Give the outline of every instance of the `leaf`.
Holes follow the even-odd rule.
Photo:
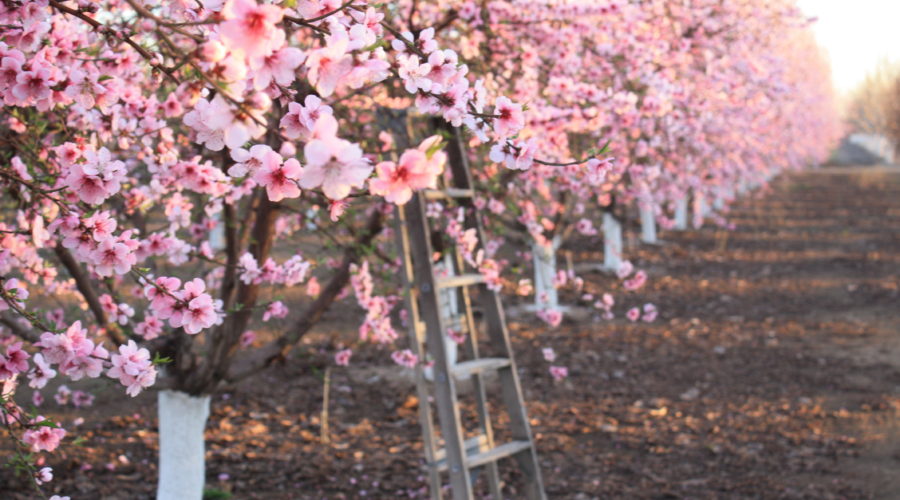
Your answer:
[[[427,149],[426,154],[426,158],[431,159],[434,154],[443,149],[445,145],[443,140],[438,140]]]
[[[173,362],[173,360],[171,357],[163,356],[161,356],[158,352],[154,354],[154,359],[153,357],[152,362],[154,365],[158,365],[167,364]]]

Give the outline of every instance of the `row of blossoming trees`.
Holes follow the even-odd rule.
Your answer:
[[[160,387],[160,498],[199,498],[203,485],[202,430],[212,392],[283,360],[331,306],[351,293],[365,313],[358,334],[361,341],[393,345],[403,322],[391,225],[393,211],[418,189],[438,187],[445,177],[446,141],[461,140],[471,159],[491,240],[481,242],[460,227],[458,211],[435,203],[428,210],[453,246],[497,288],[512,282],[521,294],[536,293],[540,315],[553,325],[561,319],[552,295],[568,276],[547,273],[536,258],[538,291],[500,255],[503,248],[548,260],[564,238],[620,222],[626,207],[639,205],[652,221],[670,228],[688,196],[725,206],[741,188],[760,184],[778,170],[806,166],[823,158],[838,133],[828,67],[809,34],[808,23],[790,0],[693,1],[633,0],[405,1],[378,3],[363,0],[5,1],[0,6],[0,87],[3,97],[0,160],[0,293],[2,416],[18,452],[14,461],[40,485],[52,477],[50,469],[36,470],[33,453],[50,452],[76,436],[34,409],[50,379],[112,378],[132,397],[152,386]],[[397,348],[394,361],[411,366],[424,362]],[[35,389],[30,403],[15,393],[19,382]],[[620,259],[615,267],[624,279],[633,267]],[[273,333],[255,338],[253,331],[268,322]],[[638,288],[647,276],[639,272],[626,283]],[[612,298],[596,302],[611,318]],[[343,349],[334,359],[346,365],[352,352]]]

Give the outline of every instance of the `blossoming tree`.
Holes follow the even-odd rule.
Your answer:
[[[131,397],[152,386],[159,387],[160,437],[159,498],[200,498],[203,486],[203,431],[212,392],[285,359],[294,345],[314,328],[331,305],[350,292],[365,311],[359,339],[389,345],[400,336],[393,327],[399,312],[396,285],[378,275],[398,269],[389,232],[392,211],[416,190],[437,187],[445,173],[444,138],[430,126],[462,127],[489,213],[508,211],[537,243],[545,244],[573,224],[586,234],[598,223],[595,207],[642,196],[659,205],[690,183],[732,183],[741,171],[754,179],[781,155],[798,164],[821,153],[831,121],[794,102],[798,95],[825,89],[808,83],[826,70],[810,63],[811,77],[777,59],[769,71],[791,74],[772,90],[747,54],[758,45],[762,22],[744,30],[742,18],[767,2],[747,0],[732,12],[712,1],[668,11],[668,2],[415,1],[381,4],[357,0],[213,0],[191,1],[109,0],[10,0],[0,4],[0,87],[3,97],[0,161],[0,321],[6,334],[0,362],[3,416],[22,465],[40,485],[52,474],[27,460],[29,453],[51,452],[71,436],[58,424],[25,409],[14,388],[26,382],[38,396],[51,379],[111,378]],[[449,241],[498,288],[503,282],[497,251],[503,240],[479,242],[457,222],[457,214],[436,205],[430,214],[443,222]],[[699,26],[720,8],[740,27],[742,51],[711,52]],[[398,349],[394,360],[409,367],[423,362]],[[752,76],[716,78],[717,65]],[[813,46],[806,44],[789,63],[799,65]],[[596,156],[608,141],[616,162]],[[743,157],[762,149],[773,154],[750,162]],[[752,99],[757,106],[742,115],[740,99]],[[824,103],[828,96],[819,92],[803,103]],[[729,134],[720,129],[727,123],[747,124]],[[268,323],[271,334],[257,338],[253,332]],[[335,360],[347,364],[352,351],[342,350]],[[746,116],[766,107],[775,108],[768,116]],[[777,130],[790,130],[792,142],[783,141]]]

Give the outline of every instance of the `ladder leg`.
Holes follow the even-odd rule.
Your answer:
[[[545,497],[539,464],[528,419],[523,396],[512,352],[503,312],[498,294],[486,289],[482,291],[484,296],[483,300],[485,319],[488,335],[494,345],[502,351],[512,362],[509,366],[499,371],[502,397],[510,419],[510,429],[514,439],[530,441],[532,445],[530,449],[515,456],[525,477],[527,486],[527,498],[532,499],[544,499]]]
[[[445,443],[446,457],[454,500],[469,500],[473,498],[470,475],[466,463],[466,454],[454,380],[450,375],[444,341],[446,330],[440,314],[439,300],[434,280],[434,270],[431,259],[432,251],[424,202],[418,193],[403,207],[409,232],[410,251],[419,257],[413,260],[413,273],[419,294],[418,309],[426,326],[426,342],[427,350],[433,360],[435,402],[437,407],[441,431]]]
[[[476,407],[480,430],[485,435],[487,448],[493,448],[495,444],[483,376],[478,372],[472,376],[473,382],[473,390],[476,400]],[[464,326],[467,332],[465,343],[466,356],[470,359],[475,359],[479,358],[478,345],[478,333],[473,314],[470,294],[466,287],[461,287],[458,291],[464,314]],[[501,485],[498,464],[494,461],[485,466],[488,485],[492,500],[502,500]],[[458,252],[454,251],[456,259],[457,272],[461,272],[464,265],[462,257]]]
[[[403,210],[397,210],[396,221],[396,233],[403,260],[403,270],[402,275],[406,291],[405,303],[408,314],[410,347],[414,354],[420,359],[425,359],[425,352],[422,335],[423,330],[418,309],[418,298],[415,289],[412,285],[414,278],[412,263],[409,251],[409,235]],[[416,381],[418,400],[418,415],[423,434],[423,446],[429,477],[430,497],[434,500],[442,500],[443,496],[441,479],[440,474],[436,467],[431,466],[435,461],[436,448],[435,444],[434,423],[431,407],[429,390],[423,374],[423,368],[420,364],[416,369]]]
[[[481,291],[481,302],[484,309],[485,326],[491,343],[503,353],[511,362],[509,367],[502,369],[499,373],[504,403],[510,418],[511,429],[514,439],[529,441],[532,445],[529,449],[515,456],[526,478],[528,498],[544,500],[545,496],[536,450],[528,420],[505,319],[499,294],[484,287]],[[452,137],[448,149],[448,159],[452,172],[455,187],[472,189],[473,183],[463,140],[459,129],[454,127],[451,131]],[[487,242],[483,224],[471,203],[465,217],[466,227],[475,227],[480,242]]]

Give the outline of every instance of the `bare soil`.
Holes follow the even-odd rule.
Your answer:
[[[757,499],[900,499],[900,291],[900,170],[883,167],[825,169],[780,177],[769,191],[741,201],[728,216],[738,227],[731,232],[711,227],[685,232],[662,232],[662,246],[633,246],[627,250],[636,264],[649,270],[650,282],[641,291],[619,296],[619,319],[609,322],[586,317],[551,330],[526,317],[511,319],[518,364],[537,441],[548,497],[556,499]],[[332,368],[327,434],[322,425],[323,376],[333,350],[327,331],[305,343],[292,361],[215,397],[208,429],[208,487],[238,499],[426,498],[421,440],[412,380],[374,346],[356,353],[350,368]],[[79,499],[152,499],[155,480],[156,432],[154,394],[141,395],[137,413],[120,391],[99,389],[97,402],[88,412],[56,408],[50,412],[68,425],[83,415],[79,433],[85,440],[47,458],[57,477],[49,488]],[[662,313],[653,324],[627,322],[623,307],[654,302]],[[551,345],[571,373],[566,381],[554,383],[539,350]],[[0,470],[0,498],[28,498],[23,482],[6,469]],[[616,286],[607,275],[587,274],[588,290],[598,293]],[[342,329],[349,304],[330,313],[325,329]],[[598,251],[576,252],[575,261],[597,261]],[[595,240],[577,248],[598,248]]]

